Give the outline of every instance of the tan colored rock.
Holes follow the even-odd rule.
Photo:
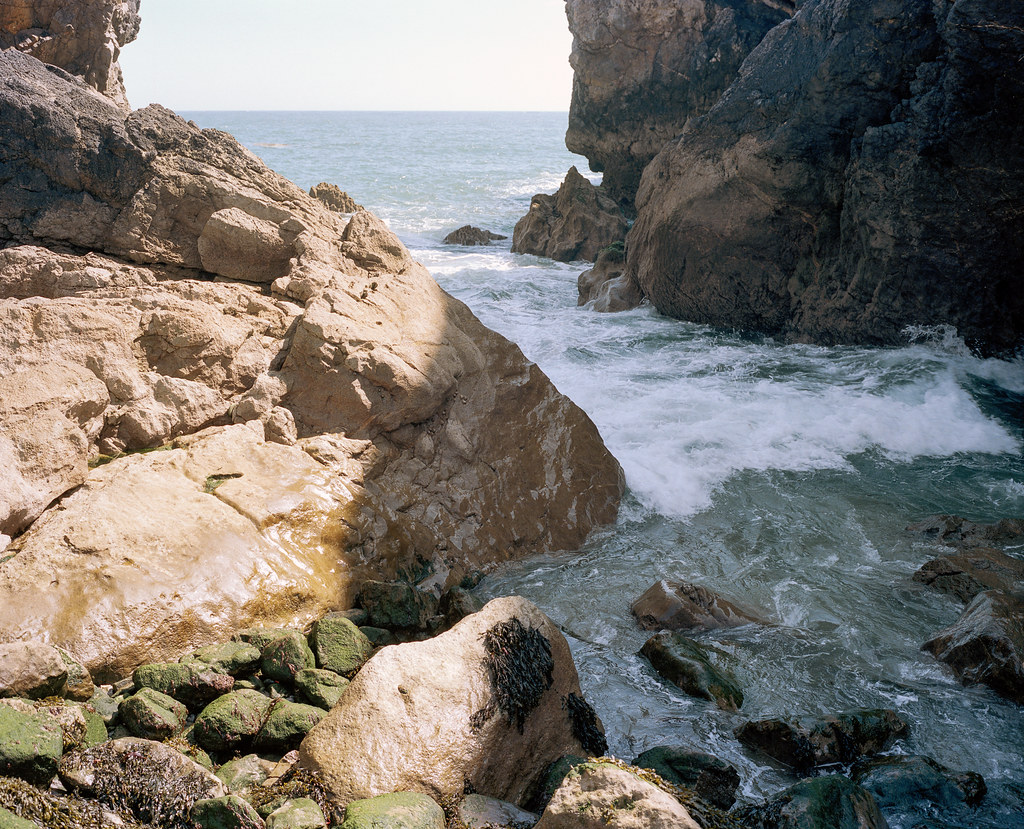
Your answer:
[[[331,210],[343,213],[355,213],[365,208],[357,204],[347,192],[341,190],[336,184],[322,182],[309,189],[309,195],[325,204]]]
[[[643,302],[644,297],[639,287],[625,272],[625,251],[623,245],[611,245],[599,252],[593,268],[582,273],[578,278],[578,305],[599,312],[615,312],[627,310],[637,307]]]
[[[564,755],[587,752],[574,735],[568,712],[570,695],[581,696],[576,671],[566,642],[555,624],[525,599],[512,597],[492,600],[483,610],[464,619],[448,632],[427,641],[386,647],[363,666],[331,713],[307,735],[300,748],[300,765],[319,774],[333,800],[340,805],[392,791],[420,791],[437,798],[461,794],[468,780],[475,792],[517,803],[549,764]],[[514,689],[495,682],[489,671],[485,635],[498,635],[502,625],[525,632],[519,637],[502,638],[519,661],[515,679],[523,683]],[[523,708],[508,712],[501,701],[503,689]],[[544,657],[543,640],[547,642],[549,657]]]
[[[697,823],[683,805],[668,793],[629,770],[615,765],[597,762],[580,765],[571,770],[550,801],[535,829],[669,829],[700,829],[701,824]]]
[[[56,649],[39,641],[23,641],[0,645],[0,697],[16,697],[39,698],[62,695],[66,687],[68,674],[67,666]]]
[[[258,283],[269,283],[284,275],[289,269],[289,261],[295,254],[295,249],[282,235],[280,227],[272,222],[255,217],[238,208],[229,208],[215,212],[206,223],[198,240],[198,248],[203,268],[208,271],[229,278]]]
[[[707,588],[683,581],[668,581],[663,579],[653,585],[631,604],[631,610],[642,628],[650,630],[709,630],[764,622],[751,613],[742,609]]]

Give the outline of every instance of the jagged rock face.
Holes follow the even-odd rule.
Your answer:
[[[140,27],[139,0],[5,0],[0,5],[0,49],[15,48],[77,76],[125,109],[130,110],[118,61],[120,48],[136,39]]]
[[[667,142],[679,135],[689,119],[707,112],[734,79],[743,60],[773,26],[792,15],[795,3],[789,0],[617,0],[612,2],[570,0],[565,4],[574,38],[570,62],[575,72],[566,143],[569,149],[587,157],[593,170],[604,171],[604,188],[624,205],[631,205],[643,170]]]
[[[1024,11],[1018,6],[984,0],[876,0],[864,3],[815,0],[803,4],[795,17],[772,30],[744,63],[739,77],[714,108],[668,145],[646,169],[637,198],[638,218],[628,239],[628,270],[660,311],[684,319],[819,343],[899,344],[906,326],[953,324],[969,343],[989,352],[1012,351],[1024,337],[1024,248],[1018,207],[1024,199],[1024,80],[1018,65],[1024,42]]]
[[[143,661],[169,659],[253,624],[302,625],[328,610],[345,608],[360,580],[420,572],[426,562],[441,581],[489,564],[549,549],[577,548],[592,527],[615,519],[622,475],[591,422],[515,346],[482,326],[465,306],[444,293],[380,220],[366,211],[343,217],[273,172],[224,133],[197,128],[157,105],[127,115],[78,79],[51,71],[33,58],[9,49],[0,57],[0,343],[0,533],[17,536],[0,557],[0,640],[42,637],[71,651],[102,678],[122,675]],[[135,453],[90,470],[98,454]]]

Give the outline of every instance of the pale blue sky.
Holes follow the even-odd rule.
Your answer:
[[[142,29],[138,40],[123,49],[121,59],[129,99],[135,108],[156,102],[178,110],[568,110],[572,75],[568,62],[571,43],[562,0],[141,0]]]

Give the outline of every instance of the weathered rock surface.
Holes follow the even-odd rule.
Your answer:
[[[640,305],[644,298],[639,288],[625,273],[625,250],[623,244],[613,244],[599,251],[593,268],[582,273],[578,278],[578,300],[577,304],[598,312],[615,312],[632,309]]]
[[[63,695],[67,687],[68,669],[58,650],[38,641],[26,641],[0,645],[0,697],[24,697],[34,699]]]
[[[954,325],[969,344],[991,352],[1013,351],[1024,339],[1024,247],[1017,206],[1024,200],[1024,121],[1020,117],[1024,81],[1017,64],[1024,36],[1024,10],[991,0],[878,0],[853,4],[837,0],[803,2],[793,18],[772,29],[744,63],[738,78],[708,113],[695,121],[646,168],[637,196],[638,217],[628,239],[628,271],[659,310],[677,318],[824,343],[900,343],[908,326]]]
[[[740,782],[739,774],[734,767],[716,757],[681,746],[659,746],[644,752],[633,760],[632,765],[653,770],[662,778],[672,784],[690,789],[714,806],[724,810],[730,809],[735,801],[735,794]]]
[[[653,585],[631,604],[631,611],[642,628],[649,630],[711,630],[761,622],[758,618],[708,589],[685,581],[670,581],[662,579]]]
[[[34,711],[28,705],[25,710],[0,703],[0,775],[18,777],[38,785],[46,784],[54,775],[64,747],[63,733],[60,724],[55,719]]]
[[[0,5],[0,49],[14,48],[31,55],[45,63],[55,65],[78,77],[128,111],[130,107],[125,92],[120,68],[117,62],[121,48],[136,38],[140,27],[139,0],[65,0],[61,2],[33,2],[29,0],[10,0]]]
[[[32,57],[8,49],[0,57],[0,170],[0,376],[5,384],[0,413],[0,533],[14,537],[0,565],[0,640],[41,635],[74,653],[102,679],[122,676],[142,662],[171,658],[256,623],[297,627],[349,603],[359,578],[394,578],[425,559],[441,577],[539,551],[577,547],[592,527],[615,518],[622,474],[587,417],[560,395],[516,347],[481,326],[465,306],[445,294],[379,219],[361,211],[348,220],[280,177],[222,132],[199,129],[157,105],[127,115],[76,78],[49,71]],[[168,451],[129,455],[89,471],[90,460],[164,446]]]
[[[898,714],[888,709],[864,709],[821,718],[771,719],[747,722],[735,730],[736,738],[747,747],[761,752],[801,772],[809,770],[815,766],[836,763],[849,764],[863,756],[877,754],[908,733],[910,727]]]
[[[300,764],[320,775],[331,797],[340,804],[397,790],[421,791],[441,798],[463,793],[467,780],[478,793],[517,803],[551,763],[566,754],[590,754],[597,724],[573,707],[582,697],[568,645],[556,626],[534,606],[521,598],[496,599],[442,635],[426,641],[383,648],[361,669],[330,714],[308,734],[300,749]]]
[[[940,660],[950,665],[957,677],[967,684],[985,684],[1002,695],[1018,703],[1024,704],[1024,592],[993,591],[979,593],[954,624],[938,633],[921,647]]]
[[[888,825],[871,793],[841,775],[831,775],[801,781],[760,806],[743,808],[737,811],[737,818],[752,829],[887,829]]]
[[[351,196],[333,183],[322,182],[309,189],[309,195],[323,203],[331,210],[342,213],[356,213],[364,209],[361,205],[357,204]]]
[[[592,170],[604,172],[604,187],[613,198],[631,205],[644,167],[668,141],[678,136],[690,119],[709,111],[736,76],[742,61],[771,28],[791,15],[796,4],[790,0],[758,0],[749,3],[732,0],[617,0],[605,3],[570,0],[566,4],[570,27],[574,36],[570,62],[575,72],[566,144],[571,151],[587,156]]]
[[[484,829],[495,826],[534,826],[538,820],[538,815],[526,811],[510,803],[478,794],[468,794],[459,805],[457,813],[458,819],[467,829]]]
[[[602,249],[625,238],[628,227],[628,222],[617,204],[578,172],[573,166],[555,195],[539,194],[533,197],[528,214],[518,221],[514,229],[511,251],[547,257],[557,261],[568,262],[576,260],[594,261]]]
[[[556,792],[536,825],[536,829],[604,829],[611,826],[617,829],[698,829],[702,825],[697,823],[686,808],[671,795],[628,770],[615,765],[597,762],[579,765],[572,769]]]
[[[265,829],[264,822],[255,809],[243,799],[235,795],[228,795],[223,797],[198,800],[192,808],[191,819],[193,825],[199,829]]]
[[[914,573],[913,579],[942,592],[951,594],[964,603],[970,603],[978,593],[988,590],[1024,590],[1024,560],[1010,556],[996,549],[981,547],[966,550],[960,553],[942,556],[931,560]]]
[[[491,241],[504,240],[508,237],[470,225],[465,225],[451,232],[445,236],[443,243],[456,245],[469,246],[489,245]]]
[[[1014,518],[1005,518],[991,524],[978,523],[954,515],[942,514],[931,516],[907,527],[908,531],[921,534],[925,537],[956,548],[994,547],[1021,543],[1024,539],[1024,519]]]

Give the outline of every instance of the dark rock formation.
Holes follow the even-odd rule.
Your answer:
[[[678,633],[660,633],[650,638],[639,652],[647,658],[658,673],[689,695],[715,702],[720,709],[728,711],[737,711],[743,704],[743,692],[732,670],[715,665],[712,654],[725,657],[725,653],[703,645]]]
[[[443,243],[447,244],[468,246],[489,245],[491,241],[498,241],[507,239],[507,237],[496,233],[469,225],[465,225],[451,232],[444,238]]]
[[[593,170],[605,172],[603,186],[609,195],[627,207],[631,205],[644,167],[668,141],[679,135],[688,120],[709,110],[734,79],[743,60],[771,28],[793,13],[794,0],[625,0],[601,3],[571,0],[565,5],[574,39],[570,61],[575,71],[566,144],[569,149],[587,157]]]
[[[736,811],[735,815],[742,825],[753,829],[888,829],[888,825],[871,793],[842,775],[831,775],[802,781],[777,795],[762,805],[745,807]]]
[[[1013,350],[1024,339],[1024,230],[1019,213],[1024,196],[1024,81],[1018,58],[1024,48],[1024,8],[991,0],[873,0],[861,3],[807,0],[792,19],[776,26],[747,58],[736,81],[710,112],[690,124],[680,140],[670,143],[646,169],[637,197],[638,217],[628,239],[629,272],[660,311],[679,318],[817,342],[899,343],[907,326],[953,325],[970,344],[992,353]]]
[[[711,755],[694,751],[686,747],[658,746],[642,753],[632,761],[632,765],[653,770],[662,778],[672,784],[690,789],[716,807],[726,810],[732,807],[740,780],[739,774],[733,766]]]
[[[653,585],[633,602],[630,609],[642,628],[649,630],[708,630],[725,627],[733,627],[762,621],[709,589],[688,582],[660,580]]]
[[[987,685],[1000,694],[1018,703],[1024,704],[1024,591],[1008,592],[994,590],[979,593],[955,623],[937,634],[922,647],[951,666],[954,672],[963,682],[971,684],[979,683]]]
[[[913,579],[943,592],[951,594],[964,603],[970,602],[978,593],[988,590],[1024,590],[1024,561],[994,549],[981,547],[965,550],[959,553],[938,557],[927,562],[914,574]]]
[[[532,198],[529,213],[517,222],[513,233],[512,252],[543,256],[563,262],[578,260],[594,261],[602,249],[625,238],[628,227],[627,220],[615,202],[572,167],[555,195],[538,194]]]
[[[925,800],[942,807],[964,804],[974,806],[979,805],[987,790],[983,777],[975,772],[954,772],[929,757],[913,755],[899,755],[874,758],[858,762],[852,770],[853,780],[871,792],[881,807],[895,807],[907,812],[918,801]]]
[[[1003,546],[1009,544],[1018,544],[1024,540],[1024,519],[1004,518],[992,524],[980,524],[958,516],[944,514],[932,516],[907,527],[908,531],[921,534],[927,538],[949,546],[965,548]]]
[[[29,0],[11,0],[0,4],[0,49],[13,48],[31,55],[45,63],[53,65],[81,78],[92,87],[113,100],[124,110],[130,110],[118,61],[120,48],[136,39],[140,27],[139,0],[64,0],[60,2],[33,2]]]
[[[599,252],[593,268],[582,273],[578,279],[578,306],[587,305],[590,310],[601,312],[614,312],[632,309],[640,305],[643,300],[643,295],[638,286],[625,273],[625,248],[623,243],[614,243]]]
[[[353,198],[346,192],[341,190],[335,183],[322,182],[309,189],[309,195],[321,202],[332,211],[344,213],[355,213],[364,209],[361,205],[357,204]]]

